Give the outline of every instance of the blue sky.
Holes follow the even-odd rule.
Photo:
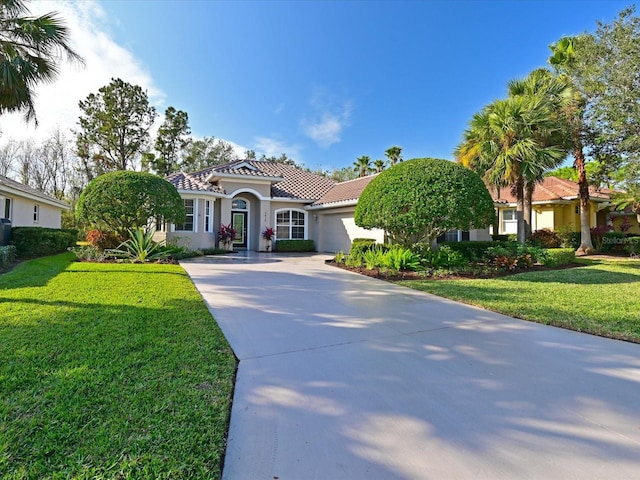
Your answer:
[[[47,1],[47,5],[77,19],[69,23],[83,31],[77,45],[89,60],[86,69],[102,72],[70,90],[65,99],[70,106],[116,75],[147,88],[160,113],[169,105],[188,112],[193,134],[218,137],[269,155],[285,153],[310,167],[338,168],[350,165],[360,155],[384,159],[384,150],[393,144],[403,147],[404,159],[426,156],[450,158],[471,116],[492,100],[504,96],[507,82],[546,64],[548,45],[562,36],[595,30],[597,20],[609,22],[629,3],[614,0],[598,1],[192,1],[86,0],[82,2]],[[88,52],[90,43],[100,50]],[[82,75],[75,72],[76,83]]]

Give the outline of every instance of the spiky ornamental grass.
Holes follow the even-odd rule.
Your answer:
[[[236,360],[233,353],[184,270],[178,265],[72,263],[71,253],[29,261],[0,276],[0,450],[0,478],[220,478]]]

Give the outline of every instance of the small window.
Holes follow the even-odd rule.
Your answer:
[[[38,223],[39,221],[39,214],[40,212],[39,205],[35,204],[37,205],[34,205],[33,214],[33,219],[34,223]]]
[[[209,233],[213,232],[213,210],[212,208],[213,202],[207,199],[205,202],[204,231]]]
[[[186,221],[182,224],[178,224],[174,227],[176,231],[194,231],[195,203],[194,199],[184,199],[184,205],[186,213]]]
[[[276,237],[279,239],[305,239],[306,213],[298,210],[284,210],[276,213]]]
[[[9,198],[5,198],[4,203],[4,217],[2,218],[11,219],[12,217],[12,200]]]
[[[232,202],[232,209],[235,210],[247,210],[247,202],[243,199],[237,198],[239,199],[234,199]]]
[[[515,209],[511,209],[507,210],[502,210],[502,234],[510,234],[517,233],[517,214]]]

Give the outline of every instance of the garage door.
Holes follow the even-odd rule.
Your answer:
[[[383,242],[384,238],[384,233],[380,230],[367,230],[360,227],[356,226],[352,214],[346,214],[326,214],[321,216],[322,222],[321,226],[319,251],[334,253],[342,251],[346,253],[350,250],[351,241],[355,238],[372,238],[379,242]]]

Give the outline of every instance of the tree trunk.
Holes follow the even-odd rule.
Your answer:
[[[517,238],[518,242],[524,245],[526,241],[526,231],[524,219],[524,183],[522,179],[518,179],[514,187],[516,191],[517,205],[516,213],[517,221]]]
[[[525,241],[529,239],[531,235],[532,231],[532,197],[535,186],[535,182],[526,182],[524,189],[524,196],[523,213],[524,221]]]
[[[588,183],[586,175],[585,160],[581,144],[574,150],[574,165],[578,173],[578,177],[580,204],[580,221],[581,243],[576,253],[580,255],[587,255],[595,253],[591,238],[589,216],[589,208],[590,204],[589,197]]]

